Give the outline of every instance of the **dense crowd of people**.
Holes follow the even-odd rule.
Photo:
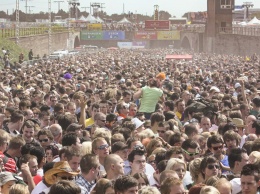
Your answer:
[[[104,50],[90,53],[86,52],[60,60],[49,61],[45,59],[26,65],[9,65],[0,71],[0,186],[2,194],[58,194],[158,194],[254,194],[259,193],[258,189],[260,177],[260,97],[259,60],[257,55],[249,57],[200,53],[192,53],[193,59],[189,61],[181,60],[165,60],[166,54],[186,54],[190,51],[168,49],[142,50]]]

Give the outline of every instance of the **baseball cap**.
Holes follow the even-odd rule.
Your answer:
[[[118,142],[117,142],[113,144],[111,150],[112,148],[112,153],[114,153],[118,151],[123,150],[127,148],[127,145],[124,143],[120,141]]]
[[[242,86],[241,85],[240,83],[236,83],[234,86],[235,89]]]
[[[8,182],[9,181],[15,181],[18,179],[15,179],[11,172],[1,172],[0,175],[0,186],[2,186]]]
[[[140,127],[140,126],[144,124],[144,122],[143,122],[137,118],[133,118],[131,121],[135,124],[136,128],[136,129]]]

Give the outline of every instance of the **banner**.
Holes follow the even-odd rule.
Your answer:
[[[117,46],[120,48],[124,48],[131,49],[133,45],[132,42],[117,42]]]
[[[157,38],[157,33],[153,31],[149,32],[150,31],[143,31],[141,32],[136,32],[135,35],[135,39],[140,40],[156,40]]]
[[[81,40],[102,40],[103,36],[103,35],[102,31],[82,31],[81,34]]]
[[[102,29],[102,24],[98,23],[96,24],[88,24],[87,27],[88,30],[99,31],[103,30]]]
[[[141,42],[137,41],[139,42],[133,42],[133,46],[145,46],[146,44],[146,42]]]
[[[180,31],[158,31],[157,34],[157,39],[160,40],[180,40]]]
[[[149,20],[145,21],[145,29],[148,30],[169,30],[170,26],[170,24],[169,20]]]
[[[104,31],[103,34],[103,39],[106,40],[124,40],[125,38],[125,32],[123,31]]]

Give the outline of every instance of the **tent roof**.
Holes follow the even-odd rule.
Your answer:
[[[249,25],[260,25],[260,20],[258,20],[255,16],[252,20],[247,23]]]
[[[178,59],[176,60],[186,59],[184,60],[190,59],[190,60],[194,57],[191,55],[186,54],[184,55],[166,55],[166,59]]]
[[[126,23],[131,24],[131,22],[125,17],[117,23],[121,24],[120,23],[122,24]]]
[[[85,17],[82,15],[78,20],[86,21],[86,17]]]
[[[104,22],[99,16],[96,18],[97,22],[102,23]]]
[[[92,22],[97,22],[97,19],[93,16],[90,14],[89,14],[86,19],[85,21]]]

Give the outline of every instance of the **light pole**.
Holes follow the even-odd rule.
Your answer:
[[[158,5],[154,5],[154,20],[159,20],[159,6]]]
[[[18,46],[19,42],[19,0],[16,0],[16,43]]]
[[[249,21],[249,8],[254,6],[255,5],[251,2],[244,2],[242,6],[244,8],[246,8],[246,11],[244,19],[247,21]]]
[[[60,3],[61,3],[65,2],[62,0],[58,0],[60,1],[55,1],[53,2],[58,3],[58,11],[57,12],[61,11],[60,10]]]
[[[51,21],[51,0],[48,0],[48,10],[49,16],[48,20],[49,18],[48,29],[48,49],[49,55],[51,54],[52,50],[52,31],[51,26],[52,28]]]

